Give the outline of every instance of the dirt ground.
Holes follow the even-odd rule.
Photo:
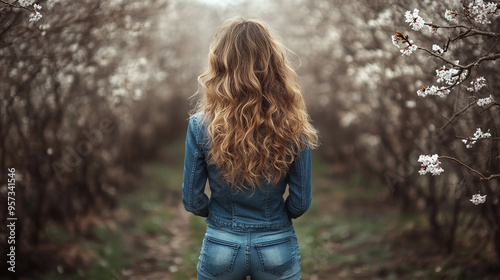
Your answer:
[[[313,204],[306,214],[294,222],[301,250],[302,275],[305,280],[354,279],[476,279],[492,280],[500,279],[500,263],[491,251],[473,247],[475,240],[457,242],[455,251],[449,255],[434,239],[425,223],[425,216],[418,214],[403,215],[385,187],[377,183],[348,179],[336,179],[328,169],[320,166],[313,173]],[[203,219],[191,215],[184,210],[181,203],[182,165],[182,149],[180,144],[166,151],[163,159],[144,168],[144,188],[134,193],[125,195],[119,207],[106,215],[91,216],[81,221],[88,223],[88,230],[81,233],[77,237],[51,233],[53,241],[27,254],[35,257],[30,258],[28,273],[19,279],[36,279],[51,280],[60,279],[147,280],[167,279],[182,280],[196,279],[196,264],[205,227]]]

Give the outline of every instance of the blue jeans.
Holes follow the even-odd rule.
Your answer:
[[[223,228],[220,228],[208,225],[204,239],[197,267],[198,274],[197,279],[241,280],[245,280],[247,275],[253,280],[300,279],[300,257],[298,244],[295,232],[292,226],[282,230],[262,232],[238,232]]]

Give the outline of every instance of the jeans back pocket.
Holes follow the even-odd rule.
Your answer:
[[[216,239],[212,237],[207,237],[205,241],[201,256],[201,267],[205,272],[213,277],[221,276],[226,274],[232,272],[234,264],[237,254],[240,245],[235,243],[229,242],[222,240]]]
[[[277,276],[281,276],[293,268],[295,264],[294,259],[294,255],[291,238],[289,237],[286,238],[255,244],[261,263],[262,269],[265,272],[270,273]]]

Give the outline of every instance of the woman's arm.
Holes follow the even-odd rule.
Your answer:
[[[311,195],[312,191],[311,184],[311,153],[310,149],[306,147],[299,155],[289,169],[289,180],[288,184],[289,188],[289,195],[287,198],[285,203],[288,214],[291,218],[298,218],[306,212],[310,206],[312,198]]]
[[[204,193],[207,176],[207,166],[201,144],[200,133],[200,129],[197,117],[195,116],[190,119],[187,131],[185,150],[185,154],[182,191],[183,191],[183,204],[185,209],[195,215],[206,217],[208,216],[209,197]]]

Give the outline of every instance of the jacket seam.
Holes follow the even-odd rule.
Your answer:
[[[193,127],[190,129],[194,129],[195,146],[195,151],[193,157],[193,164],[192,164],[190,180],[189,189],[190,196],[189,197],[189,206],[191,211],[194,211],[193,200],[194,183],[195,173],[198,155],[198,130],[196,126],[196,121],[197,121],[196,117],[193,117],[192,121]]]
[[[303,160],[302,156],[299,156],[300,171],[301,177],[301,212],[303,213],[305,210],[306,205],[305,198],[305,187],[304,170],[302,160]]]
[[[269,188],[267,188],[266,197],[265,214],[268,221],[272,218],[271,217],[269,210],[269,205],[270,195],[271,189]]]

